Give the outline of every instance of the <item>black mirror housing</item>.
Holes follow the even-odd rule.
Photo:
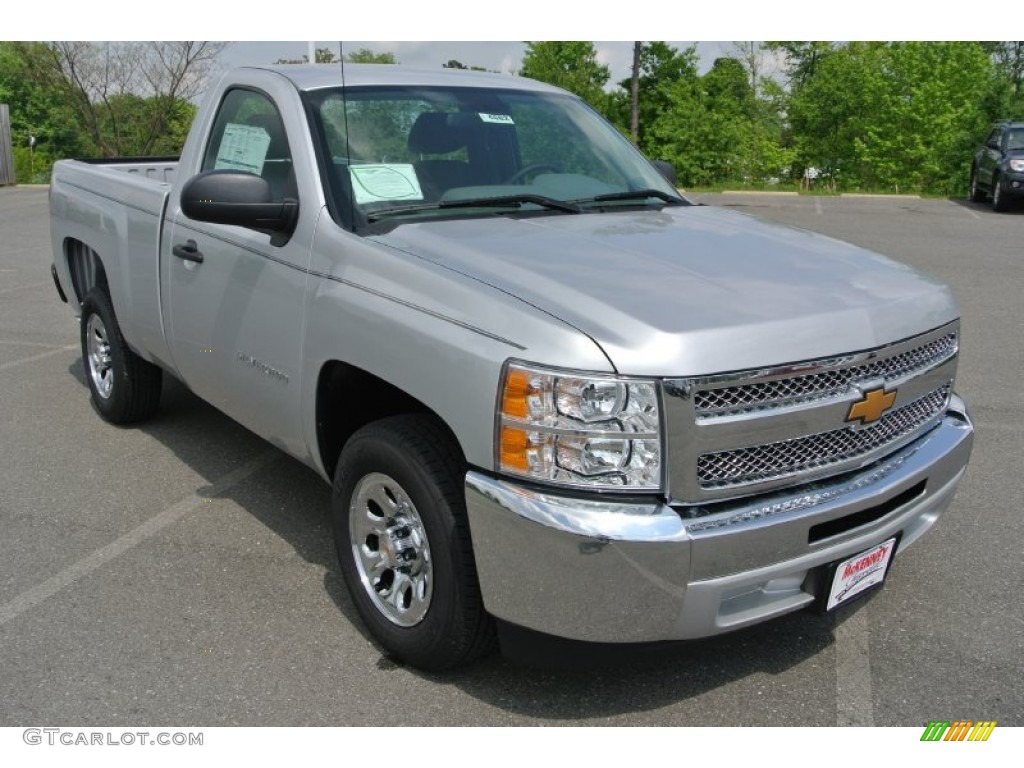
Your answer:
[[[183,186],[180,203],[183,213],[192,220],[240,226],[271,235],[271,245],[282,246],[290,237],[298,217],[298,201],[288,198],[277,202],[273,201],[269,183],[261,177],[250,173],[231,170],[213,170],[196,175]]]
[[[670,163],[663,160],[652,160],[652,164],[654,167],[665,179],[671,183],[674,188],[677,186],[677,177],[675,167]]]

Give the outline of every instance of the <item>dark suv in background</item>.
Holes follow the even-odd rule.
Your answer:
[[[992,127],[984,144],[975,152],[972,164],[969,196],[972,201],[984,202],[990,195],[994,211],[1006,211],[1012,198],[1024,197],[1024,121],[1005,121],[996,124]]]

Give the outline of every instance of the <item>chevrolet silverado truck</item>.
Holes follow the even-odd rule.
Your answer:
[[[900,264],[847,243],[684,199],[669,178],[581,100],[555,87],[511,76],[449,70],[419,72],[389,65],[240,68],[224,75],[200,108],[180,158],[58,162],[50,191],[54,279],[80,320],[82,356],[93,405],[111,423],[128,423],[155,415],[165,374],[318,473],[333,486],[331,515],[340,567],[362,620],[387,654],[423,669],[441,669],[468,662],[492,647],[497,627],[518,627],[581,641],[636,643],[712,636],[802,609],[833,610],[881,586],[894,559],[935,524],[952,499],[971,452],[974,427],[954,387],[960,337],[958,310],[947,286]]]

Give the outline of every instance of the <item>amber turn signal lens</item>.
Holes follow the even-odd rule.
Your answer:
[[[500,460],[503,468],[514,469],[526,473],[529,468],[527,457],[528,438],[525,431],[513,427],[503,426],[501,430],[500,451]]]
[[[528,372],[512,368],[507,371],[502,401],[502,411],[504,416],[525,419],[528,414],[528,408],[527,397],[530,391],[530,376]]]

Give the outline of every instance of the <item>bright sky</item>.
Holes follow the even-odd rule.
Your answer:
[[[158,36],[164,39],[240,39],[254,41],[283,38],[302,42],[236,45],[228,64],[257,55],[260,61],[304,53],[309,36],[407,41],[378,43],[381,49],[394,51],[403,64],[437,66],[449,58],[500,70],[521,60],[522,39],[655,39],[686,37],[702,40],[913,39],[983,39],[995,33],[991,19],[1016,19],[1019,15],[1019,0],[987,0],[984,13],[922,13],[914,4],[880,0],[859,0],[855,5],[828,3],[817,0],[743,0],[688,2],[677,0],[649,0],[641,6],[605,6],[544,0],[517,0],[512,4],[479,0],[391,0],[363,3],[316,0],[293,0],[277,5],[196,0],[177,0],[162,5],[159,15],[140,13],[138,0],[52,0],[44,7],[6,15],[0,37],[6,39],[135,40]],[[628,69],[629,43],[600,43],[601,59],[612,66],[614,78]],[[700,44],[704,67],[723,51],[715,43]],[[446,40],[465,40],[461,43],[409,42],[414,39]],[[501,37],[513,42],[479,43]]]
[[[390,51],[395,54],[401,64],[414,67],[436,68],[453,58],[468,66],[478,66],[503,72],[519,69],[526,45],[520,41],[479,42],[471,41],[431,42],[402,41],[390,42],[344,41],[345,51],[368,48],[376,52]],[[223,63],[229,66],[253,64],[267,64],[281,58],[298,59],[308,52],[308,42],[289,42],[245,41],[231,44],[222,55]],[[595,43],[599,60],[611,68],[612,84],[628,77],[632,54],[632,42],[605,42]],[[731,43],[699,42],[698,47],[702,71],[708,70],[716,57],[734,54]],[[337,54],[339,41],[318,41],[316,47],[329,48]],[[690,42],[670,42],[675,48],[683,50]]]

